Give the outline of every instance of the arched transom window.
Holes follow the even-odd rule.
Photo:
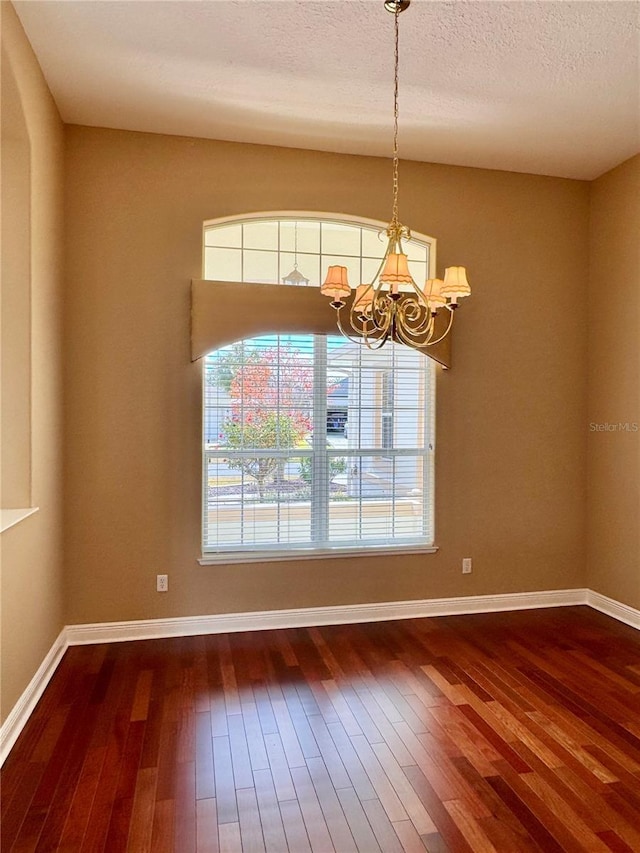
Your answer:
[[[204,277],[211,280],[280,284],[297,284],[319,286],[324,279],[328,266],[337,264],[348,267],[349,280],[353,286],[373,279],[385,251],[387,240],[383,226],[378,223],[318,218],[300,215],[292,216],[270,216],[204,225]],[[405,243],[411,272],[416,281],[425,281],[429,273],[431,240],[413,237]],[[290,277],[297,265],[298,276]]]

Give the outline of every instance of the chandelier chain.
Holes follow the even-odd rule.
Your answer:
[[[374,351],[390,340],[423,352],[446,338],[452,327],[454,312],[460,300],[470,295],[471,291],[464,266],[446,267],[444,278],[428,277],[423,287],[416,282],[402,241],[411,240],[411,230],[400,223],[399,212],[399,14],[409,7],[411,0],[384,0],[385,9],[394,14],[394,48],[393,195],[392,216],[386,231],[387,245],[379,267],[371,281],[357,286],[353,295],[346,266],[335,264],[330,266],[320,292],[331,299],[331,307],[336,309],[339,331],[355,343],[361,343]],[[445,328],[436,318],[441,308],[449,315]],[[348,314],[348,325],[342,321],[342,311]],[[432,267],[428,263],[428,274],[433,276]]]
[[[394,12],[395,36],[394,59],[394,126],[393,149],[393,194],[392,225],[397,226],[399,223],[398,206],[399,184],[399,173],[398,138],[399,116],[398,98],[399,90],[399,23],[400,5],[396,4]]]

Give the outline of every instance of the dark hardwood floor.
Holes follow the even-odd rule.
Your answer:
[[[640,851],[640,634],[585,607],[71,647],[2,771],[2,851],[179,851],[267,851],[296,853],[430,851],[546,851]]]

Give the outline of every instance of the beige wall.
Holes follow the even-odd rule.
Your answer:
[[[2,127],[3,133],[2,172],[2,294],[3,322],[2,425],[3,505],[39,505],[40,511],[1,534],[2,690],[1,714],[4,719],[26,687],[64,624],[62,565],[62,437],[61,326],[63,149],[63,126],[33,54],[11,5],[2,1]]]
[[[389,217],[390,167],[386,160],[69,126],[66,136],[66,341],[65,348],[66,478],[66,544],[68,622],[86,622],[572,587],[584,585],[586,476],[586,307],[584,298],[588,253],[588,185],[583,182],[406,162],[401,169],[401,215],[414,229],[437,237],[439,269],[456,262],[468,266],[474,293],[459,313],[453,350],[453,370],[438,379],[437,555],[377,557],[208,567],[198,566],[200,527],[200,365],[189,363],[189,279],[201,277],[201,225],[208,218],[268,210],[328,211],[385,220]],[[155,593],[155,574],[169,573],[170,593]],[[461,576],[461,557],[474,557],[474,574]]]
[[[588,576],[587,583],[594,590],[640,609],[640,432],[632,432],[634,423],[640,431],[640,159],[638,155],[598,179],[591,185],[590,238],[589,360]],[[631,432],[619,428],[618,424],[629,424]]]

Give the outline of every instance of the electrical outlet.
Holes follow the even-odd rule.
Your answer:
[[[462,574],[468,574],[472,572],[472,558],[463,558],[462,563]]]
[[[168,592],[168,574],[157,574],[157,592]]]

